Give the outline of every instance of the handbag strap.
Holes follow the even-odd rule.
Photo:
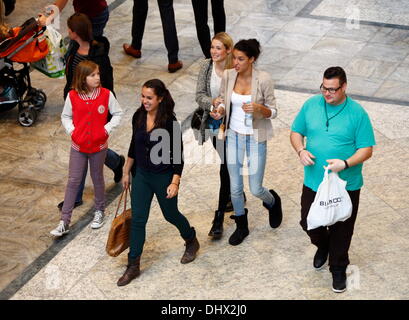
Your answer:
[[[115,218],[117,217],[121,202],[124,194],[125,194],[124,207],[124,213],[126,210],[127,200],[127,196],[129,188],[129,187],[125,189],[124,188],[121,194],[120,200],[119,200],[117,208],[115,215],[114,219]]]

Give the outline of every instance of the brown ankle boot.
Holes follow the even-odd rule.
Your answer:
[[[185,240],[185,244],[186,248],[184,253],[181,259],[181,263],[184,264],[191,262],[196,258],[196,254],[200,247],[199,243],[196,237],[196,232],[194,236],[192,239]]]
[[[128,258],[128,263],[127,268],[125,272],[122,277],[118,280],[117,285],[120,286],[124,286],[128,284],[134,279],[140,275],[140,257],[135,258],[137,259],[132,259]]]

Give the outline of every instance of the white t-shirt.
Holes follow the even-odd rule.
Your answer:
[[[251,102],[251,95],[242,95],[238,94],[233,91],[231,98],[232,108],[232,112],[230,118],[230,129],[231,129],[241,134],[253,134],[253,128],[245,126],[244,120],[245,118],[245,113],[242,108],[243,103],[247,103]]]

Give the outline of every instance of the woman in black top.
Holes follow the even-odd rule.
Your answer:
[[[148,80],[143,86],[141,94],[141,105],[134,114],[132,121],[133,132],[122,181],[125,189],[130,187],[130,174],[132,174],[132,185],[131,196],[132,216],[130,240],[130,250],[128,256],[128,265],[124,274],[117,282],[118,286],[125,286],[140,274],[140,260],[145,240],[145,229],[148,218],[153,195],[156,196],[165,219],[177,227],[181,236],[185,241],[186,249],[181,260],[182,264],[189,263],[195,259],[199,246],[194,228],[190,226],[188,220],[178,211],[177,198],[183,166],[182,152],[183,148],[181,129],[173,111],[175,104],[169,92],[162,81],[157,79]]]

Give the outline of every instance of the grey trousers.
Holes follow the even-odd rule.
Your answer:
[[[84,172],[87,167],[89,161],[90,169],[90,174],[93,182],[94,188],[95,209],[98,210],[104,211],[105,207],[105,186],[103,172],[104,163],[107,151],[106,149],[95,153],[82,153],[71,148],[69,164],[69,175],[65,193],[64,204],[62,208],[62,215],[61,220],[63,220],[65,224],[70,224],[72,214],[78,190],[82,180]]]

